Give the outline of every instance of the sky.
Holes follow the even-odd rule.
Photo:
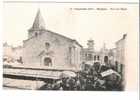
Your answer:
[[[3,16],[4,20],[3,37],[3,42],[7,42],[9,44],[14,46],[21,45],[23,40],[26,40],[28,36],[28,31],[32,26],[34,19],[38,9],[40,9],[42,15],[44,19],[46,25],[46,29],[50,30],[55,32],[73,39],[76,39],[79,43],[85,47],[86,47],[87,41],[87,40],[92,39],[94,40],[95,45],[95,49],[100,50],[98,49],[102,48],[104,43],[106,43],[106,47],[109,48],[114,48],[115,46],[115,42],[122,38],[123,34],[132,34],[132,32],[136,32],[138,31],[133,31],[134,27],[138,24],[137,19],[138,21],[137,15],[138,17],[138,5],[134,4],[106,4],[98,3],[100,4],[90,3],[38,3],[4,3]]]

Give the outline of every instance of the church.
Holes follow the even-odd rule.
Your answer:
[[[62,35],[51,31],[45,28],[45,23],[41,14],[40,10],[38,10],[34,21],[32,26],[28,31],[28,39],[24,40],[23,43],[23,49],[22,58],[24,66],[30,68],[41,68],[39,69],[56,68],[54,69],[60,68],[65,69],[70,68],[68,69],[74,68],[79,69],[80,65],[82,62],[81,54],[83,47],[75,40]]]

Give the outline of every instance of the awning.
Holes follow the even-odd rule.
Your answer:
[[[76,73],[71,71],[63,71],[60,76],[60,78],[71,77],[76,77]]]
[[[8,78],[3,78],[3,87],[6,87],[8,89],[12,88],[13,89],[24,89],[33,90],[38,89],[42,86],[45,85],[45,82],[41,81],[25,80],[12,79]]]
[[[60,78],[60,74],[63,72],[60,71],[55,71],[47,70],[49,71],[45,70],[40,70],[26,69],[19,69],[21,68],[17,69],[9,68],[4,68],[3,70],[3,74],[12,75],[23,76],[30,77],[43,78],[58,79]]]

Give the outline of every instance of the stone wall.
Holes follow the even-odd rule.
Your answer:
[[[45,69],[49,66],[44,66],[43,61],[44,58],[47,57],[51,58],[52,62],[52,67],[75,67],[79,66],[80,62],[80,55],[81,47],[73,42],[69,39],[54,33],[50,32],[51,31],[47,31],[43,33],[40,33],[39,35],[29,39],[24,42],[23,49],[23,64],[24,62],[25,66],[39,68],[45,68]],[[71,63],[70,62],[70,58],[69,47],[73,46],[73,44],[76,48],[75,52],[75,56],[73,52],[72,55],[70,56],[72,56],[71,60],[76,60]],[[47,48],[45,47],[45,43],[49,43],[49,48]]]

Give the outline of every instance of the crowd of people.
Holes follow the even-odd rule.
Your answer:
[[[83,63],[82,66],[82,70],[76,73],[76,77],[63,77],[59,80],[56,80],[52,82],[49,82],[40,88],[40,90],[70,90],[75,91],[73,90],[80,91],[122,91],[123,89],[123,83],[122,85],[123,80],[120,73],[117,72],[117,63],[116,65],[112,65],[108,64],[102,65],[98,62],[97,62],[92,65],[87,64]],[[102,75],[101,73],[106,72],[104,71],[110,70],[110,69],[118,73],[118,75],[114,73],[103,76]]]

